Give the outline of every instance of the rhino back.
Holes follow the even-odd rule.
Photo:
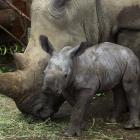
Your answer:
[[[136,60],[137,62],[137,58],[132,51],[128,48],[115,44],[106,42],[98,45],[96,45],[86,50],[84,54],[83,54],[79,57],[77,65],[76,80],[77,85],[79,85],[82,87],[91,88],[95,87],[92,85],[96,85],[96,87],[98,87],[100,83],[100,90],[108,90],[107,88],[111,89],[113,87],[118,84],[121,80],[125,71],[127,65],[131,65],[132,64],[131,62]]]

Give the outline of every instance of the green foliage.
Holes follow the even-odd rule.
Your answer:
[[[2,66],[1,68],[0,66],[0,73],[12,72],[15,71],[15,68],[10,67],[6,66]]]
[[[104,92],[100,92],[96,94],[96,98],[97,97],[105,96],[105,93]]]
[[[13,54],[17,52],[20,53],[24,52],[24,48],[22,47],[18,44],[15,44],[11,46],[10,45],[6,46],[7,45],[1,45],[0,48],[0,55],[3,55],[1,56],[8,54]]]
[[[0,45],[0,56],[5,56],[11,54],[9,55],[13,55],[15,53],[23,53],[25,49],[25,48],[22,47],[18,44],[14,44],[12,45]],[[16,69],[9,66],[0,66],[0,73],[11,72],[15,70]]]

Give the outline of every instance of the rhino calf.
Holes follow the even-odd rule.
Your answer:
[[[115,105],[112,119],[116,120],[123,108],[123,103],[127,101],[130,113],[130,117],[128,123],[125,127],[129,129],[138,128],[140,127],[139,118],[140,91],[139,83],[140,73],[140,68],[139,61],[135,54],[128,48],[115,44],[106,42],[98,45],[93,46],[89,43],[85,42],[74,48],[67,46],[63,48],[60,52],[56,52],[50,44],[45,36],[40,36],[40,41],[42,46],[51,56],[47,66],[44,72],[45,72],[43,88],[43,91],[51,102],[54,96],[59,96],[63,95],[66,100],[73,106],[73,110],[71,115],[70,126],[64,135],[72,136],[76,135],[79,136],[81,135],[81,131],[84,125],[88,109],[93,98],[98,91],[104,91],[113,90],[115,99]],[[50,115],[53,115],[52,110]]]

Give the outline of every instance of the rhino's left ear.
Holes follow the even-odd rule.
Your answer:
[[[89,42],[82,42],[81,44],[71,49],[69,52],[70,57],[73,57],[71,58],[76,57],[77,57],[81,55],[83,53],[84,53],[86,49],[93,46],[93,43]]]
[[[42,49],[51,55],[53,55],[54,49],[53,47],[46,36],[44,35],[40,35],[40,38],[39,38]]]

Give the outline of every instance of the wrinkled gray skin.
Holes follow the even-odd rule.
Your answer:
[[[32,10],[31,15],[32,19],[31,38],[30,43],[35,42],[35,46],[40,46],[38,39],[41,34],[43,34],[47,36],[52,44],[56,50],[59,50],[65,46],[69,45],[73,47],[84,41],[89,41],[95,44],[106,41],[112,41],[117,40],[116,34],[120,33],[123,29],[136,31],[140,30],[140,0],[115,0],[117,1],[111,0],[55,0],[33,0],[32,5]]]
[[[112,42],[116,41],[116,43],[120,42],[124,42],[125,45],[129,47],[130,46],[133,51],[140,57],[140,53],[138,53],[140,50],[139,44],[140,42],[140,37],[138,36],[135,37],[135,33],[128,32],[131,30],[135,32],[136,31],[140,30],[140,0],[33,0],[31,8],[31,18],[32,22],[31,29],[31,34],[27,49],[27,51],[33,51],[30,46],[32,46],[37,54],[34,56],[40,56],[44,59],[47,55],[42,51],[38,37],[42,34],[46,35],[49,39],[49,40],[55,48],[55,50],[61,50],[63,47],[68,45],[73,47],[84,41],[89,41],[95,44],[106,41],[112,41]],[[29,108],[28,103],[31,102],[36,102],[36,98],[32,99],[27,101],[29,102],[24,104],[25,107],[24,112],[28,110],[36,110],[36,107]],[[36,74],[39,78],[35,81],[36,85],[40,87],[43,77],[44,76],[39,74],[43,72],[40,69],[40,72]],[[119,41],[117,41],[117,36],[125,29],[128,31],[127,36],[121,36]],[[39,91],[33,88],[38,95],[37,100],[41,95]],[[27,55],[31,57],[30,59],[35,58],[31,55]],[[33,68],[38,70],[38,66]],[[62,102],[57,106],[59,108]],[[38,63],[38,58],[35,62]],[[42,102],[44,106],[44,99]],[[128,40],[131,40],[129,39],[133,39],[129,42]],[[36,113],[32,114],[36,116]],[[31,93],[30,90],[28,95]],[[34,97],[34,91],[33,94]]]
[[[128,102],[128,107],[130,112],[129,121],[125,128],[130,129],[136,128],[140,127],[139,118],[140,93],[139,81],[140,75],[140,68],[139,61],[135,54],[128,48],[111,43],[102,43],[98,45],[91,47],[92,45],[89,43],[82,43],[74,48],[68,46],[64,47],[61,51],[57,53],[49,43],[45,36],[41,36],[40,38],[42,46],[51,56],[47,66],[45,70],[44,83],[42,90],[47,96],[48,100],[59,95],[63,95],[68,102],[73,106],[73,110],[71,116],[70,125],[65,135],[69,136],[73,136],[75,135],[80,136],[83,128],[85,124],[85,117],[87,116],[87,112],[91,102],[97,91],[107,91],[112,89],[114,93],[115,105],[112,119],[114,122],[122,111],[124,104],[122,103]],[[51,112],[48,116],[53,114]]]

